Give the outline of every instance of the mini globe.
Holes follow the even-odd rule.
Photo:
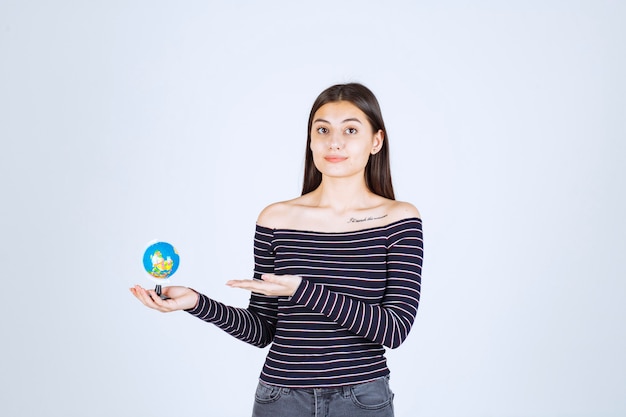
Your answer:
[[[179,255],[174,246],[169,243],[161,241],[154,241],[149,244],[144,253],[143,258],[143,264],[145,271],[157,280],[166,280],[174,274],[178,268],[179,264]]]

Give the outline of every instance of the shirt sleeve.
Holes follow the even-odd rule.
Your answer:
[[[227,306],[200,293],[197,307],[186,311],[206,322],[214,324],[231,335],[245,342],[258,347],[264,347],[272,342],[276,329],[278,306],[277,297],[271,297],[260,294],[251,293],[249,304],[247,308],[239,308]],[[267,273],[274,273],[274,255],[272,247],[273,231],[257,225],[254,240],[254,279],[260,279],[261,275]]]
[[[423,237],[421,220],[416,218],[399,224],[390,230],[387,240],[387,278],[385,294],[380,304],[371,304],[340,293],[329,290],[322,284],[316,284],[304,279],[291,298],[292,303],[304,306],[314,312],[322,314],[337,323],[342,327],[366,339],[394,349],[402,344],[408,335],[414,322],[419,304],[421,288],[421,275],[423,256]]]

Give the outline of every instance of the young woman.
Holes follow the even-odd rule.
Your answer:
[[[249,306],[245,309],[227,306],[185,287],[164,287],[163,294],[171,298],[163,300],[153,291],[136,286],[130,290],[145,306],[164,312],[184,310],[201,319],[216,325],[237,338],[258,347],[271,345],[259,379],[252,417],[333,416],[393,416],[393,395],[389,387],[389,372],[384,354],[385,347],[396,348],[405,340],[413,324],[419,304],[423,247],[420,214],[412,204],[395,201],[390,172],[388,139],[378,102],[372,92],[360,83],[334,85],[320,94],[311,110],[308,125],[303,189],[301,197],[267,206],[258,217],[254,241],[255,279],[227,281],[229,286],[251,291]]]

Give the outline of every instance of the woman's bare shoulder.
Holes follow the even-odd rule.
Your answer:
[[[257,220],[257,224],[264,227],[275,229],[283,227],[294,214],[294,208],[298,207],[298,198],[295,199],[273,203],[264,208],[259,215]]]
[[[417,208],[413,204],[406,202],[402,201],[390,200],[388,204],[388,210],[390,221],[394,221],[401,220],[407,218],[420,218],[421,220],[421,215]]]

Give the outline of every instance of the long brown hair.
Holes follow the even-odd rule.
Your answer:
[[[390,168],[388,137],[379,104],[371,90],[359,83],[336,84],[326,89],[318,96],[313,105],[309,117],[307,131],[307,140],[305,154],[305,162],[302,195],[306,194],[314,190],[321,184],[322,176],[321,172],[315,167],[312,152],[310,148],[311,138],[311,131],[313,118],[318,109],[324,105],[332,102],[347,101],[353,104],[365,114],[374,132],[381,130],[384,134],[384,138],[381,149],[375,154],[370,156],[365,169],[365,177],[366,185],[371,192],[389,199],[395,199],[392,182]]]

